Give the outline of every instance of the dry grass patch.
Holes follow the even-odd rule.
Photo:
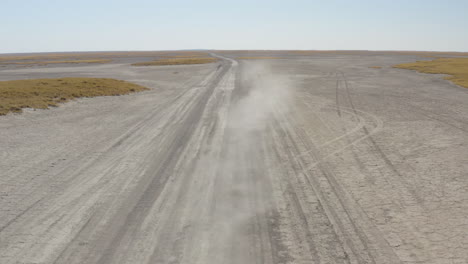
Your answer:
[[[458,85],[468,88],[468,58],[440,58],[430,61],[419,61],[412,63],[399,64],[392,67],[403,69],[415,70],[423,73],[438,74],[446,74],[451,76],[445,77],[445,79],[449,80]]]
[[[376,69],[380,69],[383,67],[379,66],[371,66],[369,68]]]
[[[468,52],[446,52],[428,51],[388,51],[382,53],[386,54],[390,54],[409,55],[419,56],[421,57],[434,58],[448,56],[468,56]]]
[[[121,52],[77,52],[55,53],[38,53],[34,54],[4,55],[0,55],[0,62],[30,61],[68,60],[87,60],[92,59],[115,58],[141,57],[160,56],[188,56],[192,57],[199,56],[206,56],[206,52],[190,51],[123,51]]]
[[[89,63],[106,63],[111,62],[111,60],[105,59],[90,59],[86,60],[60,60],[54,61],[56,60],[46,61],[30,61],[12,62],[8,62],[0,63],[1,64],[5,64],[24,65],[39,65],[58,64],[70,64]]]
[[[207,53],[201,52],[184,52],[178,51],[180,52],[175,52],[169,53],[162,55],[158,56],[161,58],[205,58],[207,57]]]
[[[197,58],[204,57],[207,55],[205,54],[201,55],[163,55],[158,57],[165,58]]]
[[[199,57],[195,58],[189,57],[187,58],[170,58],[157,60],[153,61],[136,63],[132,64],[132,66],[148,66],[167,65],[174,65],[195,64],[203,64],[216,62],[219,59],[208,57]]]
[[[352,55],[406,55],[411,56],[430,57],[453,56],[468,56],[468,52],[447,52],[425,51],[383,51],[361,50],[297,50],[295,51],[291,51],[291,53],[301,54],[305,55],[322,54],[329,54]]]
[[[261,56],[253,56],[251,57],[237,57],[237,59],[249,60],[251,59],[255,60],[260,59],[280,59],[279,57],[275,57]]]
[[[45,109],[56,106],[60,103],[66,102],[75,98],[84,97],[109,96],[121,95],[139,91],[147,90],[148,88],[135,84],[119,80],[103,78],[61,78],[59,79],[38,79],[24,80],[0,81],[0,115],[4,115],[10,112],[21,112],[23,108]]]
[[[0,62],[7,61],[14,61],[33,60],[48,60],[65,59],[69,59],[74,58],[77,56],[67,55],[7,55],[3,56],[0,56]]]

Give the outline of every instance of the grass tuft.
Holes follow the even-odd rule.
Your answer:
[[[175,65],[194,64],[203,64],[215,62],[218,60],[216,58],[206,57],[199,57],[195,58],[193,57],[189,57],[187,58],[171,58],[163,59],[147,62],[134,63],[132,66],[148,66],[169,65]]]
[[[119,80],[103,78],[61,78],[57,79],[38,79],[24,80],[0,81],[0,115],[5,115],[10,112],[21,112],[23,108],[46,109],[50,107],[55,107],[62,103],[81,97],[113,96],[126,94],[139,91],[147,90],[148,88],[135,84]]]
[[[445,79],[449,80],[456,84],[466,88],[468,88],[468,58],[440,58],[430,61],[417,61],[417,62],[401,64],[393,66],[395,68],[414,70],[424,73],[435,74],[446,74],[451,76],[445,77]]]
[[[376,69],[380,69],[383,67],[379,66],[371,66],[369,68]]]

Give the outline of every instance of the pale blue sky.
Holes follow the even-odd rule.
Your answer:
[[[288,1],[266,0],[255,1],[241,0],[233,1],[211,0],[186,1],[180,0],[20,0],[0,0],[0,53],[62,51],[140,50],[197,49],[326,49],[468,51],[468,0],[394,0],[390,1],[366,0],[330,0],[326,1],[304,0],[292,0]]]

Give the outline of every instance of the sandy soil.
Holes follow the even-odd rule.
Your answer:
[[[238,54],[224,53],[219,63],[209,65],[132,67],[125,63],[62,67],[0,68],[0,80],[76,76],[118,78],[144,85],[153,90],[126,96],[81,99],[50,110],[26,110],[24,114],[0,117],[0,263],[90,263],[395,263],[468,263],[468,103],[468,89],[460,88],[437,76],[390,68],[394,64],[412,61],[416,57],[400,55],[313,55],[261,61],[253,60],[239,61],[233,60]],[[369,66],[383,66],[380,70]]]

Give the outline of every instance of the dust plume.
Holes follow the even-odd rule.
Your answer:
[[[215,257],[212,261],[230,261],[236,264],[236,258],[248,251],[250,246],[255,248],[255,244],[248,245],[239,243],[239,241],[246,241],[245,237],[249,236],[250,229],[257,221],[266,221],[273,208],[273,201],[269,171],[273,168],[266,165],[262,152],[266,151],[264,146],[267,141],[271,140],[266,132],[274,120],[288,111],[291,104],[294,86],[290,80],[282,76],[274,74],[270,65],[262,62],[251,62],[243,66],[242,74],[233,94],[225,131],[220,161],[218,161],[219,169],[216,176],[216,202],[215,217],[210,232],[216,234],[216,243],[212,245],[211,252],[217,252],[219,259]],[[229,251],[230,256],[226,256]]]

